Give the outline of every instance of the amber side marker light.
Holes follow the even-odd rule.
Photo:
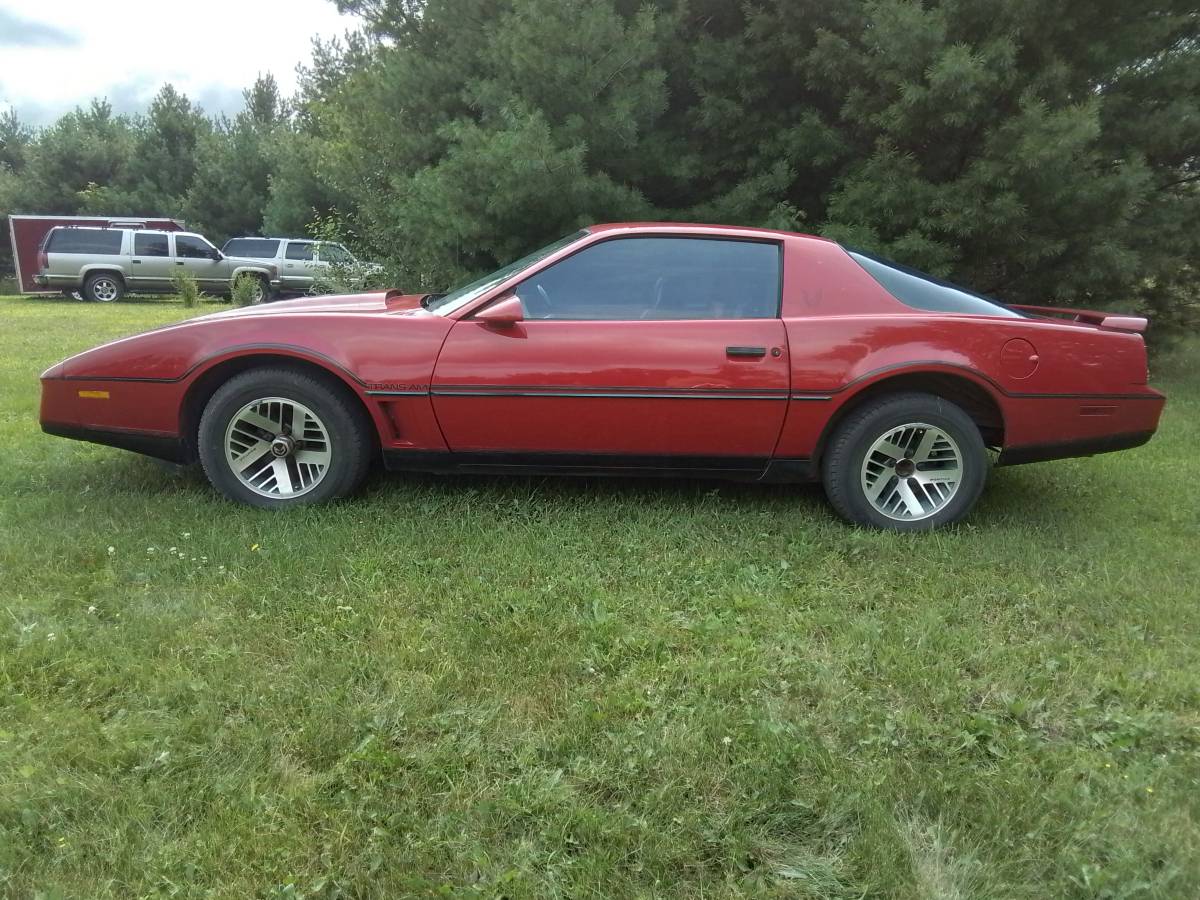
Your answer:
[[[110,395],[109,391],[95,390],[81,390],[77,392],[80,398],[91,399],[109,399]]]

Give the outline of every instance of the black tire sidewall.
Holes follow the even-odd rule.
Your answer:
[[[826,492],[837,511],[852,522],[876,528],[899,531],[925,531],[959,521],[971,511],[985,486],[990,466],[990,459],[977,426],[958,406],[933,394],[897,394],[871,403],[851,414],[839,427],[831,439],[822,467]],[[933,516],[915,521],[893,520],[875,509],[863,492],[860,479],[863,462],[871,444],[890,429],[915,420],[944,429],[960,447],[964,476],[953,499]]]
[[[318,503],[342,496],[356,488],[369,465],[370,442],[362,420],[339,393],[321,380],[303,373],[284,370],[255,370],[235,377],[217,390],[205,407],[197,434],[198,451],[203,469],[213,486],[230,499],[262,508],[275,509]],[[232,416],[248,403],[266,397],[281,397],[303,404],[319,417],[329,433],[332,461],[322,481],[310,492],[291,499],[266,497],[252,491],[232,472],[225,457],[224,445],[226,429]]]

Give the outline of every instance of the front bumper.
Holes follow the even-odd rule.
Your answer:
[[[183,464],[191,461],[186,448],[178,436],[114,429],[107,429],[53,422],[41,421],[42,432],[57,436],[109,446],[131,451],[175,463]]]

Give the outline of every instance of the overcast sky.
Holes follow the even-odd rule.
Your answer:
[[[108,0],[0,0],[0,110],[13,107],[28,124],[45,125],[75,106],[88,103],[92,97],[107,97],[118,112],[142,112],[164,82],[170,82],[210,113],[234,113],[242,107],[241,91],[251,85],[259,73],[273,73],[284,97],[294,93],[297,65],[310,59],[312,37],[337,37],[357,24],[352,17],[339,16],[332,0],[206,0],[200,4],[178,0]]]

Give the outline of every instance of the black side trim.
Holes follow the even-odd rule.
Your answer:
[[[50,422],[41,422],[42,430],[47,434],[114,447],[181,464],[192,461],[183,443],[178,437],[140,432],[101,429]]]
[[[533,474],[643,476],[696,476],[753,481],[761,479],[769,468],[767,458],[555,453],[510,452],[462,452],[385,449],[383,455],[386,468],[392,471]]]
[[[456,397],[498,397],[553,398],[650,399],[755,400],[788,400],[787,392],[765,391],[751,391],[691,389],[671,391],[643,391],[621,390],[617,391],[556,389],[497,389],[493,388],[478,390],[454,389],[450,390],[437,388],[430,391],[431,396]]]
[[[914,360],[890,365],[868,372],[839,387],[826,389],[793,391],[790,396],[793,400],[828,400],[833,395],[846,391],[861,382],[888,371],[930,365],[963,370],[987,382],[1002,395],[1019,399],[1144,400],[1163,400],[1158,393],[1131,393],[1109,394],[1083,393],[1023,393],[1007,391],[991,377],[972,367],[936,360]],[[173,383],[182,381],[213,358],[233,351],[286,350],[318,358],[364,388],[369,384],[331,357],[309,348],[287,344],[248,344],[229,347],[194,364],[179,376],[167,378],[80,375],[60,376],[66,380],[81,381],[114,382]],[[575,387],[557,388],[476,385],[468,386],[444,385],[429,392],[435,395],[458,396],[527,396],[547,393],[552,396],[638,396],[626,392],[630,390],[674,398],[678,391],[668,395],[656,393],[656,389],[596,389],[611,392],[606,395]],[[771,399],[771,395],[780,394],[786,397],[790,392],[768,389],[753,392],[752,396],[738,393],[730,399]],[[367,391],[368,394],[383,396],[421,396],[426,392]],[[709,389],[714,396],[722,391]],[[528,392],[521,391],[523,387],[531,388]],[[735,393],[737,389],[722,389]]]
[[[1015,447],[1002,450],[996,463],[999,466],[1013,465],[1084,456],[1133,448],[1147,443],[1153,435],[1153,431],[1123,433],[1071,441]]]
[[[1008,391],[991,377],[969,366],[933,359],[927,360],[912,360],[881,367],[859,376],[839,387],[819,390],[802,390],[793,393],[793,399],[800,399],[800,395],[831,395],[843,392],[864,381],[886,372],[922,366],[937,366],[945,368],[956,369],[969,373],[987,382],[997,391],[1006,397],[1024,399],[1097,399],[1162,400],[1161,394],[1153,393],[1129,393],[1109,394],[1087,393],[1025,393]],[[927,374],[922,371],[913,374]]]
[[[533,384],[455,384],[444,383],[431,385],[430,392],[434,394],[466,394],[473,395],[477,394],[546,393],[554,395],[564,393],[573,394],[595,394],[622,396],[627,395],[637,396],[649,394],[673,395],[682,393],[737,394],[751,393],[756,395],[785,398],[790,394],[787,388],[688,387],[636,386],[596,386]]]

